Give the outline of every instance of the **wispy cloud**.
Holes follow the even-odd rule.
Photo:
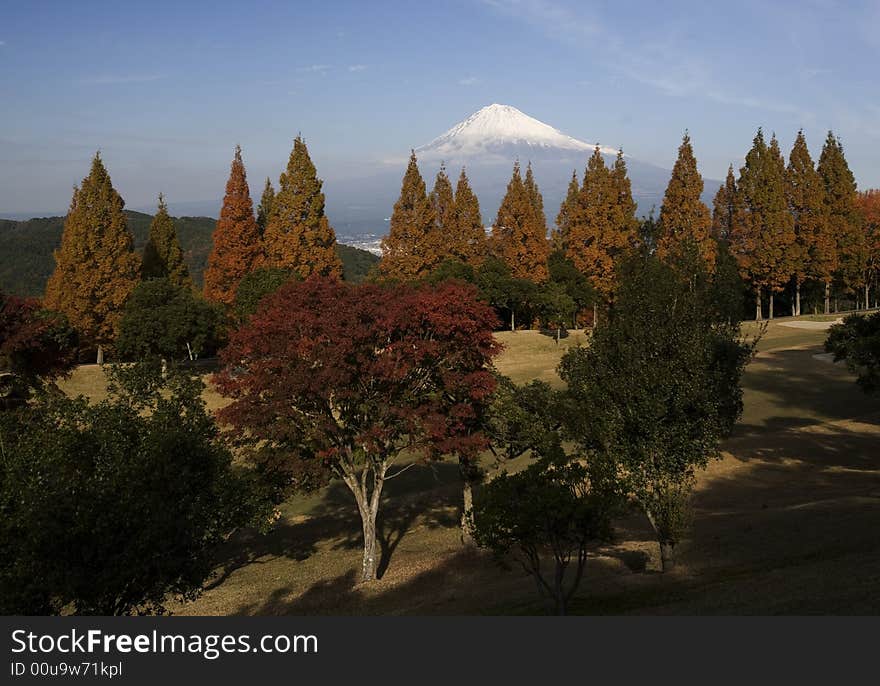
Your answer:
[[[350,72],[358,72],[363,71],[367,69],[367,65],[361,64],[359,64],[349,65],[348,70]]]
[[[0,40],[0,47],[7,45],[5,44],[7,43],[3,40]]]
[[[577,49],[596,42],[585,38],[600,38],[604,54],[602,59],[609,71],[655,89],[668,96],[698,98],[726,105],[799,115],[803,119],[811,118],[812,114],[793,104],[772,99],[741,94],[717,85],[725,80],[717,78],[716,69],[700,54],[689,54],[685,47],[683,27],[671,21],[646,40],[633,40],[632,36],[623,37],[617,30],[581,9],[575,12],[550,0],[481,0],[486,4],[541,31],[552,39]],[[824,70],[814,70],[813,76],[819,75]]]
[[[108,85],[138,83],[143,83],[157,81],[165,78],[165,76],[160,74],[126,74],[124,75],[102,75],[87,77],[80,79],[77,83],[89,85]]]
[[[458,81],[458,84],[464,86],[471,86],[477,84],[479,81],[479,79],[473,76],[468,76],[470,77],[463,78]]]
[[[324,73],[332,68],[330,65],[322,64],[313,64],[311,65],[305,66],[297,68],[297,71],[301,73]]]

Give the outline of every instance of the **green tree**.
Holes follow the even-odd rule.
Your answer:
[[[510,555],[535,579],[539,593],[548,601],[548,611],[565,616],[568,604],[579,586],[582,579],[590,545],[610,539],[610,510],[607,498],[591,484],[587,468],[576,462],[557,464],[547,461],[540,461],[515,474],[502,473],[484,485],[477,495],[473,512],[476,539],[481,546],[488,548],[501,558]]]
[[[266,227],[272,212],[272,208],[274,203],[275,192],[270,179],[267,177],[263,192],[257,208],[256,221],[261,237],[265,234]]]
[[[389,233],[382,241],[382,260],[379,265],[381,274],[392,279],[411,280],[427,274],[442,261],[434,250],[435,246],[431,238],[436,222],[434,209],[426,191],[426,187],[418,168],[417,160],[413,150],[403,179],[400,196],[394,207],[390,221]]]
[[[663,263],[653,256],[636,256],[622,266],[621,283],[607,324],[597,329],[589,347],[571,348],[560,362],[559,373],[567,385],[576,410],[567,415],[568,432],[594,460],[607,461],[607,472],[622,480],[623,487],[645,513],[658,538],[664,570],[673,566],[674,548],[688,525],[688,504],[695,472],[719,453],[721,439],[730,432],[742,409],[740,378],[752,348],[740,342],[738,324],[725,321],[712,301],[707,273],[695,279],[681,279],[681,270]],[[699,274],[704,265],[694,253],[688,274]]]
[[[143,279],[157,278],[168,278],[170,282],[178,286],[192,288],[192,281],[177,236],[173,221],[168,212],[164,196],[160,193],[157,212],[151,223],[147,243],[144,249],[142,262],[141,273]]]
[[[190,360],[214,354],[219,347],[223,314],[217,307],[201,298],[189,288],[176,285],[166,277],[145,280],[137,287],[126,304],[121,321],[117,347],[120,354],[129,359],[161,358],[165,360]]]
[[[268,523],[269,507],[250,473],[233,465],[231,453],[217,439],[217,429],[201,398],[202,382],[173,372],[163,381],[155,369],[118,368],[126,373],[112,382],[108,399],[95,404],[61,395],[43,396],[37,403],[10,413],[0,413],[0,439],[4,457],[0,464],[0,613],[110,615],[162,613],[168,597],[191,599],[198,595],[215,568],[217,547],[239,526]]]
[[[596,293],[589,281],[577,268],[571,260],[567,258],[562,250],[556,250],[550,254],[548,262],[549,273],[551,282],[561,285],[572,302],[573,307],[571,314],[573,328],[578,329],[577,319],[578,312],[596,301]]]
[[[866,393],[873,394],[880,391],[880,314],[866,315],[853,314],[845,318],[842,323],[832,326],[824,345],[826,352],[833,353],[835,361],[845,360],[849,372],[857,375],[857,383]]]
[[[44,303],[47,308],[64,314],[79,334],[81,342],[96,347],[98,364],[103,363],[103,350],[115,340],[123,305],[139,281],[140,259],[133,251],[132,238],[127,227],[123,200],[114,188],[100,155],[96,154],[92,162],[90,173],[74,191],[70,209],[66,218],[60,246],[55,253],[55,269],[47,283]]]
[[[250,316],[256,312],[261,300],[274,292],[291,278],[302,280],[299,275],[289,270],[275,267],[266,267],[256,270],[245,276],[239,284],[234,303],[234,312],[239,322],[245,322]]]

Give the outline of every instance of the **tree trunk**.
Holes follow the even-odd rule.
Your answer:
[[[359,476],[352,473],[347,474],[342,478],[354,495],[361,518],[364,543],[361,578],[361,582],[367,582],[375,580],[379,561],[377,557],[377,518],[387,465],[364,469]],[[372,479],[372,489],[368,482]]]
[[[511,308],[511,319],[510,321],[511,331],[515,331],[515,312],[513,308]]]
[[[562,616],[566,615],[566,595],[564,589],[564,578],[566,569],[566,565],[557,560],[556,565],[554,584],[555,604],[555,611],[558,616]]]
[[[558,326],[556,332],[556,345],[558,346],[560,342],[561,330]]]
[[[675,567],[674,549],[675,543],[670,541],[660,541],[660,548],[662,572],[666,572],[671,570]]]
[[[774,316],[774,298],[775,294],[771,289],[769,296],[769,320],[773,320]]]
[[[473,523],[470,516],[473,506],[473,490],[471,481],[462,473],[463,485],[462,489],[463,501],[463,510],[461,520],[461,540],[464,545],[471,546],[476,546],[473,528]]]
[[[594,302],[593,311],[593,328],[595,329],[598,323],[598,304]]]
[[[104,351],[102,346],[98,344],[97,351],[97,356],[96,363],[102,366],[104,363]]]
[[[796,282],[796,296],[794,308],[794,316],[801,316],[801,286],[800,282]]]
[[[865,289],[865,308],[867,311],[870,307],[869,294],[869,286],[866,282],[864,289]]]
[[[762,321],[762,307],[760,287],[756,287],[756,321]]]
[[[824,314],[830,314],[830,283],[826,282],[825,284],[824,301]]]

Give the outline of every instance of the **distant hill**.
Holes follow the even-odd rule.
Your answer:
[[[53,251],[59,247],[65,217],[48,217],[17,221],[0,219],[0,290],[20,296],[41,296],[54,266]],[[176,217],[174,222],[185,258],[195,282],[200,288],[211,245],[211,237],[216,221],[208,217]],[[378,261],[378,257],[366,251],[354,247],[338,244],[338,252],[343,263],[345,280],[361,282],[372,266]],[[126,210],[129,229],[132,233],[136,251],[142,251],[146,242],[152,215]]]

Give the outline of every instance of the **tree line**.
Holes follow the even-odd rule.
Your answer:
[[[95,154],[89,175],[75,188],[55,259],[55,268],[48,281],[43,302],[47,309],[64,314],[79,335],[81,346],[95,350],[100,363],[108,346],[129,357],[153,339],[153,352],[166,356],[179,355],[183,349],[190,358],[215,352],[230,318],[246,309],[255,292],[273,283],[273,273],[302,278],[314,273],[342,276],[342,264],[337,253],[335,234],[324,212],[322,185],[302,137],[297,137],[276,194],[269,178],[255,214],[240,150],[236,147],[220,215],[214,230],[202,296],[196,293],[164,198],[160,193],[157,211],[152,220],[142,258],[135,253],[123,210],[125,202],[115,189],[100,155]],[[240,284],[245,278],[249,279],[242,296],[244,303],[235,303]]]
[[[507,271],[509,278],[502,289],[492,289],[493,304],[513,315],[517,309],[528,311],[528,303],[541,299],[535,294],[553,283],[552,262],[566,261],[587,280],[591,295],[578,297],[570,288],[568,294],[578,309],[593,304],[593,321],[613,301],[618,279],[616,265],[621,257],[643,244],[665,262],[681,254],[683,244],[694,244],[711,272],[716,268],[739,275],[741,284],[730,274],[731,297],[738,297],[744,284],[754,293],[755,317],[762,320],[765,301],[773,319],[777,294],[787,289],[791,294],[791,315],[801,315],[801,288],[807,281],[821,285],[825,314],[830,312],[833,287],[869,309],[871,290],[878,278],[880,235],[877,218],[877,190],[859,193],[839,139],[830,131],[816,165],[811,158],[803,131],[798,132],[786,166],[775,134],[768,144],[760,128],[737,176],[732,165],[710,208],[701,200],[704,187],[689,134],[684,134],[658,216],[638,219],[622,150],[609,168],[598,146],[590,157],[581,179],[575,170],[552,231],[548,232],[542,197],[529,164],[524,179],[517,161],[506,193],[488,235],[482,224],[479,205],[463,168],[454,193],[443,166],[429,194],[412,153],[392,217],[388,236],[382,241],[381,277],[400,280],[426,278],[436,269],[478,282],[462,265],[476,273]]]

